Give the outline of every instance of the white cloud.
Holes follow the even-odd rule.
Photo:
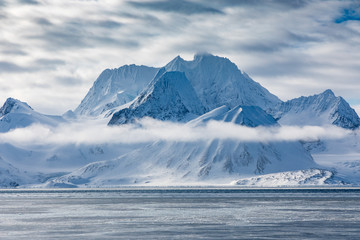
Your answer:
[[[196,127],[185,124],[166,122],[145,118],[138,123],[133,125],[107,126],[103,120],[99,121],[90,120],[92,121],[69,123],[63,124],[55,128],[37,124],[24,128],[19,128],[6,133],[0,133],[0,142],[12,144],[16,146],[38,146],[76,144],[94,144],[117,143],[131,144],[134,143],[144,143],[158,141],[179,141],[183,142],[206,141],[213,139],[229,139],[246,142],[296,141],[301,140],[309,141],[331,139],[339,139],[348,135],[351,132],[334,126],[318,127],[320,126],[307,126],[301,127],[293,126],[271,127],[263,127],[251,128],[235,124],[215,121],[210,121],[205,125]]]

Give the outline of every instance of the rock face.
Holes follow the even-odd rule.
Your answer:
[[[348,129],[354,129],[360,127],[360,120],[357,114],[342,97],[336,97],[330,89],[323,92],[323,93],[307,97],[302,97],[287,101],[277,105],[275,108],[269,111],[282,125],[317,125],[319,126],[331,124]]]
[[[93,85],[81,103],[74,112],[78,115],[98,116],[114,108],[130,102],[144,89],[153,78],[159,69],[145,66],[130,65],[126,65],[116,69],[107,69],[102,72]]]
[[[41,114],[35,111],[26,103],[12,98],[8,98],[4,104],[0,109],[0,132],[7,132],[12,129],[27,127],[28,126],[35,123],[43,124],[53,126],[65,121],[62,117],[58,116],[53,116]]]
[[[146,116],[161,120],[185,121],[187,120],[204,113],[205,109],[202,105],[190,83],[183,72],[166,72],[165,69],[161,69],[153,81],[149,85],[134,101],[130,106],[115,113],[109,123],[111,125],[122,124],[132,122],[137,118],[141,118]]]

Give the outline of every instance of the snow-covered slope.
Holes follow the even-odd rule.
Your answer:
[[[25,180],[29,178],[26,174],[5,161],[0,156],[0,188],[12,188],[16,187],[25,182],[28,182]]]
[[[179,56],[174,59],[169,63],[165,67],[167,71],[179,71],[184,72],[191,83],[203,105],[207,108],[208,111],[224,105],[232,108],[238,105],[258,106],[264,109],[272,107],[281,102],[276,96],[272,94],[258,83],[254,81],[245,73],[240,71],[235,64],[230,61],[229,59],[208,54],[196,54],[193,61],[186,61]]]
[[[116,69],[107,69],[102,72],[93,85],[81,103],[74,112],[79,115],[84,115],[97,116],[109,110],[129,102],[133,100],[153,78],[158,70],[159,69],[145,66],[130,65],[126,65]]]
[[[162,141],[153,143],[124,155],[114,160],[91,163],[67,175],[49,181],[46,186],[116,186],[126,184],[142,184],[167,185],[198,184],[202,182],[221,184],[227,184],[241,176],[246,177],[261,174],[312,168],[317,167],[310,155],[299,142],[271,142],[267,143],[255,142],[241,142],[234,140],[209,139],[208,141],[181,142],[166,142]],[[187,124],[192,126],[202,124],[207,121],[217,119],[235,124],[239,124],[250,127],[257,126],[269,126],[277,127],[276,121],[269,115],[258,107],[243,107],[239,106],[225,112],[223,106]],[[251,122],[245,120],[249,115],[253,117]]]
[[[323,93],[307,97],[302,97],[287,101],[278,105],[269,112],[283,125],[317,125],[319,126],[331,124],[348,129],[354,129],[360,126],[360,120],[354,109],[352,109],[348,103],[341,97],[336,97],[330,89],[323,92]]]
[[[320,165],[325,167],[329,169],[335,169],[338,175],[342,176],[353,183],[360,184],[360,130],[359,128],[355,130],[349,131],[348,130],[346,135],[340,139],[325,139],[320,141],[320,147],[310,149],[315,161]]]
[[[244,143],[228,140],[210,140],[207,142],[158,142],[124,155],[115,160],[97,162],[89,164],[69,174],[53,180],[52,182],[70,184],[82,187],[89,186],[110,186],[138,184],[142,185],[149,183],[157,185],[179,185],[192,183],[195,184],[203,182],[221,184],[227,184],[241,176],[245,177],[269,173],[312,168],[317,166],[313,161],[310,155],[297,143]]]
[[[248,178],[241,179],[233,182],[232,184],[236,185],[245,186],[270,187],[298,186],[312,186],[335,185],[344,185],[348,184],[346,181],[338,177],[336,177],[334,173],[330,171],[321,169],[308,169],[306,170],[292,171],[276,173],[259,176]]]
[[[32,124],[37,123],[53,126],[55,126],[60,123],[66,121],[62,117],[58,116],[53,116],[41,114],[35,111],[26,103],[12,98],[8,98],[4,104],[0,109],[0,132],[6,132],[12,129],[26,127]]]
[[[113,159],[118,157],[135,149],[141,148],[144,144],[110,144],[112,143],[104,144],[82,144],[78,145],[72,144],[62,144],[57,145],[44,143],[43,145],[28,145],[24,146],[16,145],[12,145],[8,143],[0,143],[0,153],[3,160],[9,163],[16,168],[25,171],[31,172],[35,175],[39,175],[39,173],[50,174],[61,172],[70,172],[87,164],[94,162]]]
[[[165,120],[182,121],[187,120],[199,115],[203,114],[205,110],[184,73],[180,72],[166,72],[165,69],[161,69],[153,80],[146,89],[146,90],[141,93],[128,108],[123,109],[115,113],[109,123],[111,125],[122,124],[132,122],[137,118],[141,118],[145,116],[151,117],[155,119]]]
[[[231,109],[224,105],[209,112],[204,114],[188,123],[194,126],[200,125],[207,122],[211,120],[215,120],[220,121],[229,122],[250,127],[265,126],[277,126],[278,124],[274,118],[259,107],[255,106],[243,106],[239,105]]]

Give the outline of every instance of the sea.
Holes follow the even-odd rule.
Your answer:
[[[179,188],[129,188],[116,189],[49,189],[45,190],[29,189],[0,190],[0,239],[88,239],[248,239],[360,239],[360,188],[354,188],[268,188],[270,189],[185,187]]]

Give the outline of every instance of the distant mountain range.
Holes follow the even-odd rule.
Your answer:
[[[283,125],[300,126],[335,126],[352,131],[355,135],[360,125],[360,120],[357,114],[342,97],[336,97],[330,89],[317,95],[298,98],[284,102],[249,77],[246,73],[241,71],[229,59],[208,54],[197,54],[192,61],[186,61],[179,56],[161,68],[132,65],[128,65],[115,69],[107,69],[102,72],[78,107],[62,116],[51,116],[38,113],[25,103],[10,97],[0,109],[0,132],[4,133],[38,124],[53,128],[75,122],[105,120],[110,127],[127,124],[135,124],[144,117],[183,124],[195,130],[211,121],[253,128],[277,128]],[[192,141],[158,141],[144,144],[121,144],[109,142],[101,145],[81,144],[77,145],[41,146],[15,146],[5,142],[0,144],[0,172],[7,171],[8,175],[0,175],[0,183],[2,187],[30,186],[51,187],[89,187],[129,185],[144,185],[229,184],[235,181],[237,185],[271,185],[270,178],[274,185],[343,184],[349,183],[337,177],[334,169],[321,170],[324,166],[319,165],[299,141],[244,142],[233,139],[210,139]],[[253,177],[268,174],[260,181]],[[291,175],[292,181],[285,181]]]

